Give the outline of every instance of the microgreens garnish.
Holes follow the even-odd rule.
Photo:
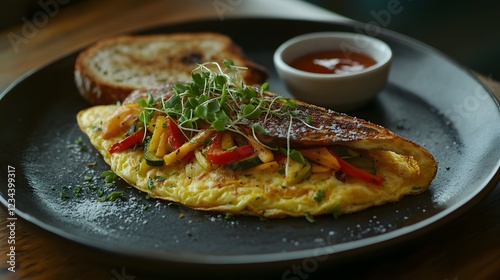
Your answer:
[[[149,123],[154,113],[160,111],[177,120],[179,126],[185,129],[197,129],[197,121],[202,120],[207,123],[216,131],[230,130],[238,132],[237,126],[245,123],[243,119],[257,120],[264,114],[273,114],[281,117],[292,114],[295,107],[295,101],[280,96],[267,98],[262,94],[270,88],[266,82],[259,88],[248,86],[244,83],[240,73],[247,68],[234,65],[231,60],[223,60],[224,68],[216,62],[208,62],[200,65],[192,71],[192,81],[186,84],[177,84],[173,86],[174,93],[166,99],[159,99],[161,103],[159,109],[151,94],[147,100],[142,99],[137,103],[145,109],[138,118],[145,123]],[[251,129],[263,135],[267,133],[261,124],[255,123]],[[272,104],[278,100],[284,100],[283,106],[272,109]]]
[[[285,120],[289,120],[290,124],[287,136],[287,148],[285,153],[295,160],[306,161],[299,152],[291,150],[289,141],[292,123],[295,118],[310,127],[311,118],[301,119],[294,100],[285,97],[265,95],[264,93],[269,90],[269,85],[265,83],[259,87],[253,87],[245,84],[241,74],[246,68],[234,65],[233,60],[223,60],[223,65],[213,62],[209,62],[198,65],[191,73],[192,79],[188,84],[175,84],[171,95],[162,97],[156,100],[149,94],[148,100],[142,99],[137,103],[144,109],[139,118],[146,127],[153,117],[154,113],[160,112],[177,121],[178,126],[184,131],[196,131],[201,130],[200,123],[207,124],[216,131],[223,131],[227,130],[247,136],[239,129],[243,125],[251,125],[252,134],[257,140],[256,133],[264,135],[268,134],[265,128],[266,121],[272,116]],[[267,147],[275,150],[275,147]],[[275,106],[277,102],[280,106]]]

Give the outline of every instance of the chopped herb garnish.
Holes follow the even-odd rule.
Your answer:
[[[268,133],[259,123],[256,123],[252,125],[253,130],[258,133],[265,135],[269,134]]]
[[[336,219],[342,214],[340,210],[340,203],[336,205],[330,210],[330,213],[332,213],[333,217]]]
[[[165,177],[156,175],[155,177],[154,175],[154,179],[159,182],[166,180],[166,178]]]
[[[100,187],[97,191],[97,195],[98,197],[102,197],[104,194],[104,190],[101,188]]]
[[[75,197],[79,197],[82,190],[83,189],[82,186],[76,186],[73,190],[74,195]]]
[[[81,151],[87,151],[87,147],[84,142],[82,138],[80,137],[78,137],[75,141],[74,143],[76,144],[80,152]]]
[[[118,178],[117,174],[112,171],[113,170],[107,170],[109,171],[104,171],[102,174],[106,183],[110,183],[115,182]]]
[[[71,198],[66,192],[62,191],[60,193],[60,198],[65,198],[63,199]]]
[[[295,161],[296,161],[302,164],[306,164],[306,162],[307,162],[305,158],[299,151],[295,150],[291,149],[293,150],[289,150],[288,153],[289,157]]]
[[[149,189],[152,190],[155,186],[152,178],[150,177],[149,176],[147,183]]]
[[[314,200],[318,202],[318,203],[322,201],[324,197],[324,192],[323,190],[319,190],[315,193],[314,198]]]
[[[123,195],[123,191],[114,191],[105,196],[98,199],[100,201],[115,201],[117,199],[126,200],[125,197],[121,196]]]
[[[75,144],[80,145],[84,144],[83,143],[83,139],[80,137],[79,137],[75,140]]]
[[[311,223],[315,223],[316,221],[313,216],[309,213],[305,213],[305,217],[307,221]]]

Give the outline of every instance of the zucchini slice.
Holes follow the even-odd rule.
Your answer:
[[[243,171],[250,168],[257,166],[263,163],[258,156],[251,156],[251,157],[238,161],[236,161],[229,163],[224,166],[229,169],[235,171]]]
[[[164,161],[163,158],[160,158],[156,157],[155,153],[149,150],[149,146],[151,141],[150,140],[147,140],[144,146],[144,158],[148,166],[162,166],[164,165]]]

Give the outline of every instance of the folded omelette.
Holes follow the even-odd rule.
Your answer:
[[[437,166],[434,157],[423,147],[380,126],[361,119],[270,93],[265,83],[262,87],[244,85],[238,77],[239,68],[228,63],[225,68],[202,65],[193,71],[193,81],[186,84],[179,84],[149,91],[135,91],[122,104],[96,106],[80,111],[77,116],[78,125],[114,172],[129,184],[153,197],[182,204],[193,209],[260,216],[269,218],[291,216],[311,216],[332,213],[336,215],[355,212],[374,206],[397,201],[406,195],[419,194],[428,188],[436,174]]]

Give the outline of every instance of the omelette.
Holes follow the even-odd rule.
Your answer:
[[[436,174],[437,165],[433,156],[423,147],[380,126],[361,119],[271,93],[266,83],[260,87],[244,85],[238,77],[239,68],[227,62],[226,68],[201,65],[193,71],[193,82],[148,91],[142,90],[134,92],[120,104],[95,106],[80,111],[77,116],[78,125],[114,172],[131,185],[155,198],[179,203],[193,209],[259,216],[268,218],[312,216],[332,213],[336,215],[356,212],[370,207],[398,201],[406,195],[419,194],[428,188]]]

